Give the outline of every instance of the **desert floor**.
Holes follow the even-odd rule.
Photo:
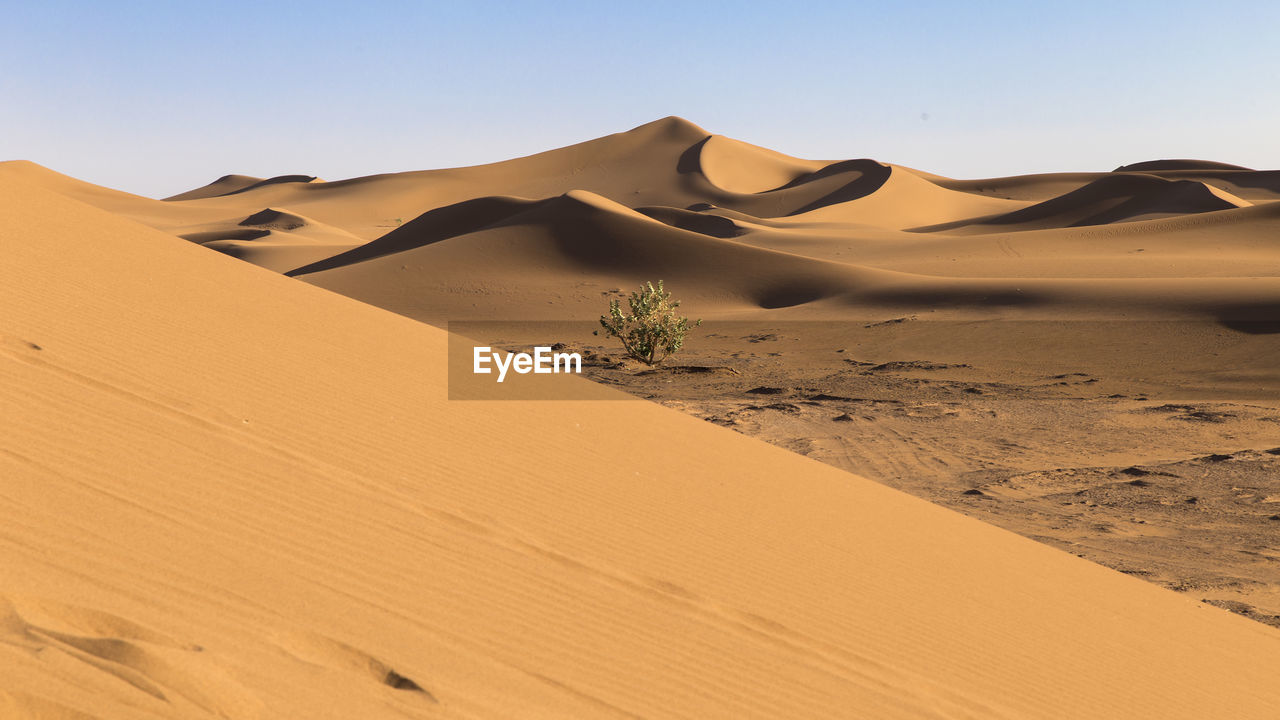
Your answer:
[[[560,343],[586,357],[585,374],[592,379],[888,485],[1052,546],[1272,625],[1280,626],[1280,400],[1268,385],[1241,382],[1231,374],[1215,383],[1216,369],[1280,364],[1280,336],[1247,337],[1208,322],[934,322],[914,316],[880,322],[710,322],[692,332],[686,350],[654,368],[626,358],[617,342],[607,343],[586,323],[478,324],[498,346],[517,353],[535,345]],[[1167,351],[1174,347],[1214,347],[1198,360]]]

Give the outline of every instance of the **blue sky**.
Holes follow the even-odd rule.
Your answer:
[[[1122,164],[1163,157],[1198,157],[1269,169],[1280,168],[1280,2],[817,3],[802,7],[746,2],[553,3],[309,2],[19,2],[0,0],[0,159],[29,159],[76,177],[146,195],[163,196],[203,184],[223,174],[315,174],[327,179],[495,161],[585,140],[675,113],[721,134],[808,158],[872,157],[959,178],[1061,170],[1107,170]]]

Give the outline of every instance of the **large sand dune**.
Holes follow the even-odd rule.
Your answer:
[[[83,183],[29,163],[0,163],[0,692],[0,717],[17,719],[530,717],[847,718],[1261,718],[1280,714],[1280,631],[688,415],[618,393],[611,402],[585,380],[568,379],[561,402],[448,401],[445,332],[415,319],[593,319],[621,288],[664,277],[695,315],[765,324],[800,319],[910,330],[909,344],[806,348],[861,374],[960,372],[1000,356],[999,338],[962,324],[975,319],[1195,319],[1210,331],[1151,325],[1143,356],[1112,352],[1100,366],[1120,377],[1144,357],[1170,363],[1174,346],[1203,361],[1190,373],[1209,389],[1280,388],[1269,361],[1280,279],[1274,243],[1280,195],[1271,174],[1210,163],[1161,162],[1118,171],[960,181],[870,160],[807,162],[666,119],[624,133],[494,165],[318,182],[309,176],[228,177],[161,201]],[[867,469],[888,469],[906,444],[914,476],[944,478],[925,462],[929,399],[892,420],[898,447],[846,414],[845,459],[863,452]],[[1017,425],[1062,440],[1068,412],[1038,416],[1024,402],[988,446],[975,419],[973,465],[1049,455],[1062,464],[1070,453],[1014,444]],[[1007,374],[1122,342],[1130,333],[1116,323],[1085,325],[1020,348]],[[1262,448],[1270,422],[1256,406],[1236,442]],[[794,388],[753,388],[822,403],[862,400],[820,395],[797,379]],[[887,356],[904,347],[963,360],[952,366]],[[903,311],[959,321],[930,334]],[[904,376],[912,392],[962,392]],[[750,411],[807,421],[805,416],[757,405]],[[787,339],[760,333],[729,348]],[[1167,405],[1188,417],[1213,413],[1190,405]],[[794,372],[763,356],[766,373]]]

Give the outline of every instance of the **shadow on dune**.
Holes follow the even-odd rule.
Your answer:
[[[709,134],[701,140],[687,148],[679,157],[676,166],[676,170],[678,174],[702,174],[701,154],[704,148],[712,136]]]
[[[755,192],[742,192],[726,188],[712,179],[705,154],[716,136],[707,136],[687,149],[679,156],[676,169],[678,174],[696,174],[722,193],[738,198],[759,197],[780,193],[793,197],[797,194],[793,191],[814,183],[839,179],[844,176],[855,176],[852,180],[788,213],[794,215],[829,205],[856,199],[873,193],[887,181],[891,172],[891,167],[871,159],[855,159],[836,162],[808,172],[800,171],[791,178],[773,187]],[[828,188],[833,183],[827,182]]]
[[[1238,187],[1267,191],[1271,193],[1280,194],[1280,171],[1251,171],[1247,172],[1239,172],[1205,173],[1200,176],[1232,184]]]
[[[921,286],[872,290],[862,296],[872,301],[925,308],[951,308],[960,306],[975,307],[1028,307],[1045,304],[1046,299],[1034,293],[1021,290],[993,289],[977,287],[943,286]]]
[[[725,239],[739,236],[748,232],[728,217],[704,214],[691,209],[664,207],[640,207],[635,210],[646,216],[677,228],[713,237]]]
[[[299,215],[272,208],[266,208],[247,217],[238,223],[241,226],[274,229],[289,231],[304,227],[308,224],[307,219]]]
[[[1263,302],[1256,304],[1242,304],[1220,307],[1216,313],[1218,322],[1223,326],[1236,331],[1252,335],[1276,334],[1280,332],[1280,304]]]
[[[289,271],[285,274],[292,277],[331,269],[425,246],[500,223],[549,201],[500,196],[477,198],[431,210],[385,235],[361,246],[315,263]]]
[[[231,229],[196,232],[183,234],[179,237],[198,244],[204,244],[209,242],[221,240],[250,241],[259,239],[270,234],[270,230],[258,228],[246,228],[242,229]]]
[[[1113,173],[1136,172],[1144,173],[1170,180],[1195,180],[1233,185],[1241,189],[1260,190],[1275,194],[1280,194],[1280,171],[1272,170],[1256,170],[1232,164],[1211,161],[1195,160],[1156,160],[1121,166],[1115,169]]]
[[[798,215],[831,205],[850,201],[868,196],[880,189],[889,179],[893,171],[891,167],[870,159],[857,159],[833,164],[804,178],[800,178],[788,187],[795,187],[825,178],[848,173],[858,173],[858,177],[835,190],[793,211],[788,215]]]
[[[838,288],[817,286],[810,282],[792,282],[777,284],[756,293],[752,299],[760,307],[764,309],[777,309],[798,306],[830,297],[838,292]]]

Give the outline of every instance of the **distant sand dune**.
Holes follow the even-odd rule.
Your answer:
[[[825,197],[793,213],[792,217],[808,221],[836,222],[899,229],[904,229],[932,223],[979,217],[1023,207],[1023,202],[946,189],[904,168],[886,166],[883,180],[873,190],[861,194],[843,189],[841,193]]]
[[[236,174],[228,174],[219,178],[208,185],[165,198],[166,201],[176,201],[196,199],[226,195],[255,185],[262,182],[265,178]]]
[[[939,277],[814,258],[769,241],[771,229],[724,237],[663,223],[592,193],[578,191],[535,203],[504,198],[483,201],[499,211],[477,218],[467,211],[432,219],[471,220],[450,227],[410,224],[381,240],[288,273],[343,294],[429,322],[490,317],[541,319],[591,318],[599,314],[600,288],[632,286],[638,278],[661,278],[679,289],[692,311],[711,317],[737,317],[750,309],[805,310],[803,317],[837,319],[854,307],[879,313],[927,310],[1021,311],[1103,318],[1119,311],[1130,316],[1164,316],[1180,312],[1200,317],[1257,316],[1280,301],[1280,279],[1270,278],[1243,284],[1228,278],[1149,278],[1101,279],[1090,277]],[[998,257],[1007,258],[1008,244]]]
[[[501,222],[542,202],[511,197],[481,197],[428,211],[377,239],[346,252],[294,270],[293,275],[316,272],[417,248],[460,235],[471,233]]]
[[[579,314],[585,311],[565,295],[589,278],[591,286],[627,284],[634,277],[662,278],[687,288],[686,296],[707,298],[707,302],[737,308],[790,306],[830,296],[899,275],[762,249],[663,223],[590,192],[576,190],[563,196],[529,204],[509,199],[490,199],[510,214],[496,222],[475,228],[453,226],[457,234],[442,238],[438,226],[422,234],[416,222],[437,219],[424,216],[380,241],[289,273],[331,289],[365,299],[415,317],[428,316],[436,322],[446,317],[448,299],[431,294],[398,292],[395,284],[376,280],[389,275],[422,288],[464,283],[471,287],[512,287],[519,277],[520,293],[507,299],[506,317]],[[532,299],[546,292],[564,301],[550,308]],[[385,289],[399,296],[399,302],[379,294]]]
[[[1114,172],[1137,172],[1183,170],[1235,170],[1250,171],[1250,168],[1219,162],[1188,159],[1168,159],[1164,160],[1145,161],[1117,167]]]
[[[360,239],[343,230],[295,213],[275,208],[266,208],[240,219],[225,220],[188,226],[165,228],[170,232],[203,246],[278,272],[282,272],[332,256],[363,244]]]
[[[94,186],[29,164],[4,164],[4,173],[254,263],[423,319],[439,322],[460,311],[470,317],[535,312],[589,318],[602,292],[663,276],[705,316],[733,316],[758,309],[833,318],[855,307],[865,312],[1051,312],[1093,317],[1097,312],[1218,314],[1228,306],[1251,316],[1274,304],[1276,257],[1269,249],[1280,195],[1280,171],[1253,171],[1219,162],[1171,160],[1139,163],[1108,172],[958,180],[873,160],[807,161],[711,133],[681,118],[667,117],[618,134],[489,165],[316,182],[309,176],[226,176],[202,188],[160,202]],[[1186,279],[1184,294],[1168,290],[1177,277]]]
[[[251,176],[239,175],[226,175],[208,185],[163,199],[167,201],[180,201],[219,197],[247,192],[263,187],[285,183],[309,183],[324,182],[315,176],[301,175],[285,175],[264,179]]]
[[[1028,229],[1037,229],[1086,226],[1241,208],[1253,204],[1224,190],[1191,180],[1166,180],[1152,175],[1136,174],[1121,174],[1104,176],[1068,193],[1038,204],[995,217],[983,219],[980,224],[987,226],[1006,226],[1015,225]]]

